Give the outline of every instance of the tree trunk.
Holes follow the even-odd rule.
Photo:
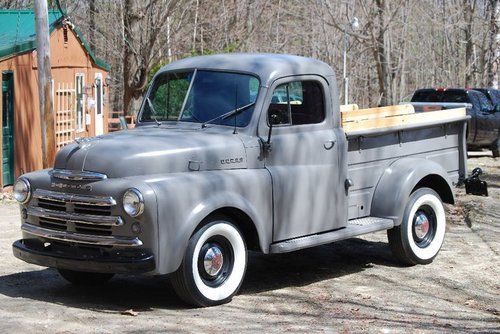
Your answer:
[[[498,65],[500,53],[500,44],[499,46],[500,38],[500,30],[496,20],[500,20],[500,0],[488,0],[489,20],[489,40],[485,67],[486,77],[486,85],[490,87],[495,86],[495,80],[498,85],[498,72],[499,70]]]
[[[125,115],[129,115],[133,113],[132,106],[133,101],[140,93],[137,88],[142,86],[142,79],[138,76],[139,67],[144,65],[138,62],[141,61],[138,49],[135,48],[136,44],[139,48],[147,46],[138,45],[134,42],[137,36],[140,36],[140,29],[142,29],[141,20],[143,14],[140,13],[139,2],[138,0],[125,0],[124,9],[124,44],[123,67],[123,109]]]
[[[96,9],[95,0],[89,0],[89,41],[91,49],[94,51],[96,50],[95,29],[96,31],[95,19],[95,15]]]
[[[472,34],[475,4],[475,0],[463,0],[463,10],[464,20],[466,25],[464,30],[466,47],[465,52],[465,79],[464,86],[466,87],[474,85],[473,80],[473,43]]]
[[[390,76],[388,64],[390,55],[388,53],[386,41],[385,18],[386,5],[385,0],[376,0],[378,27],[378,33],[376,39],[376,44],[374,50],[374,55],[377,66],[377,70],[379,86],[380,104],[382,106],[390,105]]]

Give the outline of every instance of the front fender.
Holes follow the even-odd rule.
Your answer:
[[[452,189],[452,184],[447,173],[442,166],[433,161],[421,158],[402,158],[392,163],[383,173],[376,186],[372,200],[371,211],[372,216],[392,219],[396,225],[400,225],[402,220],[405,207],[408,199],[416,185],[423,180],[428,180],[431,182],[425,182],[425,186],[429,187],[437,191],[445,202],[454,203],[454,197]]]
[[[175,271],[180,265],[191,236],[200,223],[211,213],[219,209],[227,207],[238,209],[248,215],[254,224],[262,251],[267,252],[272,236],[272,191],[270,175],[266,169],[242,169],[240,170],[225,170],[170,174],[148,182],[155,192],[158,201],[159,249],[159,274],[166,274]]]

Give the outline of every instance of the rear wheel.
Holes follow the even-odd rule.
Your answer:
[[[65,269],[58,269],[59,274],[66,280],[71,283],[75,285],[88,286],[102,285],[109,281],[115,274],[101,273],[85,272],[69,270]]]
[[[444,208],[441,200],[438,194],[433,190],[429,188],[420,188],[411,194],[406,205],[403,219],[401,225],[395,227],[387,231],[390,247],[395,257],[402,262],[410,265],[431,263],[438,253],[443,243],[444,239],[446,223]]]
[[[202,307],[217,305],[229,302],[240,287],[246,270],[247,260],[247,250],[243,237],[237,228],[227,219],[214,219],[195,233],[190,240],[181,266],[171,277],[172,284],[179,297],[189,304]]]

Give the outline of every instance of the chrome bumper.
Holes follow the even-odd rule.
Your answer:
[[[89,235],[64,231],[51,230],[25,223],[22,223],[21,229],[26,233],[35,236],[45,238],[51,240],[55,240],[83,244],[101,246],[133,247],[138,247],[143,245],[142,241],[136,237],[132,238],[113,236],[107,236]]]
[[[46,246],[42,240],[34,239],[21,239],[13,243],[13,252],[14,256],[28,263],[49,267],[59,268],[80,271],[104,273],[112,273],[135,274],[150,272],[155,271],[155,260],[154,255],[144,250],[139,248],[128,249],[126,253],[121,249],[120,250],[106,249],[105,254],[100,254],[83,249],[67,246],[54,247],[55,245]]]

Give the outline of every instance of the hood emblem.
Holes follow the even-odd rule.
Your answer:
[[[233,158],[221,159],[220,162],[222,164],[233,164],[242,163],[243,161],[243,157],[236,157],[238,158]]]
[[[89,191],[92,191],[92,186],[88,185],[74,184],[68,184],[52,182],[50,186],[54,188],[65,189],[77,189]]]

